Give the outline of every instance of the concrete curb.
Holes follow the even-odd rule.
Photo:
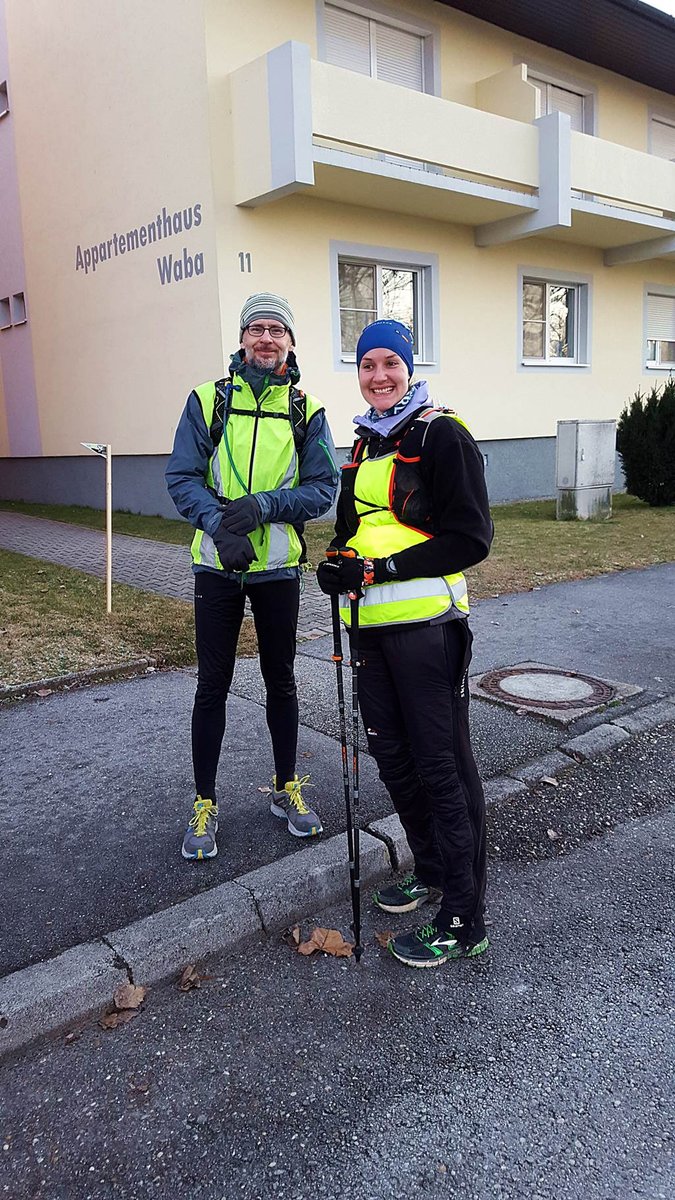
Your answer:
[[[267,933],[282,929],[345,898],[348,893],[348,860],[347,837],[345,833],[334,836],[311,848],[310,852],[291,855],[241,876],[237,882],[249,892],[257,909],[263,931]],[[368,885],[392,870],[392,864],[385,843],[361,830],[360,837],[360,885]]]
[[[611,724],[600,724],[587,732],[579,735],[562,744],[561,750],[578,761],[587,761],[605,753],[629,739],[629,734],[623,729]]]
[[[215,952],[233,949],[263,932],[259,915],[251,895],[238,881],[229,881],[106,935],[102,939],[122,964],[131,980],[149,986],[178,975],[185,966],[200,960]],[[2,994],[2,981],[0,981],[0,1001]]]
[[[97,667],[82,671],[42,679],[24,684],[7,686],[0,688],[0,701],[16,699],[33,694],[39,690],[48,688],[55,691],[91,683],[98,683],[125,677],[131,677],[149,669],[157,670],[157,659],[150,657],[133,660],[113,666]]]
[[[0,978],[0,1056],[15,1052],[40,1037],[81,1021],[111,1002],[115,987],[129,980],[150,987],[177,976],[185,966],[213,954],[232,951],[252,939],[274,932],[344,899],[348,892],[348,859],[346,834],[340,834],[300,851],[101,937],[98,941],[78,946],[51,959]],[[362,830],[360,839],[361,885],[369,885],[391,872],[393,863],[384,840]],[[398,818],[389,818],[386,823],[398,845],[404,839]]]
[[[371,823],[366,827],[372,835],[382,840],[386,844],[394,871],[398,872],[411,870],[413,866],[413,857],[398,815],[394,814],[389,817]]]
[[[263,867],[68,951],[0,979],[0,1057],[20,1050],[37,1039],[78,1023],[111,1002],[115,987],[125,981],[154,986],[176,976],[187,965],[215,953],[228,952],[343,900],[348,896],[347,834],[339,834]],[[551,778],[628,742],[631,735],[675,721],[675,700],[668,697],[569,740],[561,749],[514,768],[513,774],[495,777],[485,782],[487,805],[522,794],[546,777]],[[399,819],[394,815],[371,823],[361,834],[361,882],[367,886],[393,871],[409,870],[413,862]]]
[[[55,958],[21,970],[0,980],[0,1054],[13,1052],[40,1037],[76,1022],[110,1001],[117,986],[129,980],[123,964],[118,965],[112,951],[100,941],[74,947]]]
[[[661,725],[675,721],[675,703],[672,698],[656,702],[616,718],[612,724],[632,734],[648,731]]]

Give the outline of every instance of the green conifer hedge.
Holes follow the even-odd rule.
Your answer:
[[[628,492],[647,502],[650,506],[659,507],[675,503],[675,380],[671,377],[663,387],[654,386],[646,397],[638,391],[631,402],[624,409],[617,424],[617,448],[621,458]]]

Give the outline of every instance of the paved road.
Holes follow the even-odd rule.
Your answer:
[[[361,963],[302,959],[277,940],[213,963],[201,990],[182,995],[173,987],[149,993],[144,1012],[129,1025],[109,1034],[90,1024],[71,1045],[61,1036],[0,1067],[1,1193],[14,1200],[231,1200],[344,1200],[445,1200],[665,1200],[675,1192],[673,1157],[672,914],[675,743],[673,729],[640,736],[551,789],[501,807],[491,829],[490,952],[484,959],[427,972],[405,971],[374,943],[374,932],[392,926],[385,914],[366,913],[367,950]],[[344,907],[321,917],[347,931],[349,916]]]
[[[263,704],[235,695],[230,699],[228,725],[220,772],[220,852],[211,863],[186,863],[180,856],[180,845],[194,795],[191,774],[189,724],[194,688],[193,671],[176,671],[54,695],[0,710],[0,736],[13,751],[0,762],[0,910],[4,922],[0,946],[0,976],[83,942],[291,853],[308,851],[310,843],[289,836],[285,823],[269,815],[269,795],[259,790],[270,785],[272,770]],[[327,837],[346,828],[336,724],[333,664],[298,656],[303,724],[300,735],[299,772],[311,774],[313,788],[306,793],[319,808]],[[484,704],[473,706],[477,752],[486,778],[547,750],[566,734],[555,727]],[[371,760],[363,755],[361,816],[364,823],[390,814],[392,807]],[[39,816],[39,838],[22,804],[17,804],[17,794],[30,797],[31,812]],[[322,711],[330,717],[325,730],[317,718]]]
[[[64,950],[306,846],[288,835],[285,825],[269,816],[266,793],[272,771],[257,661],[244,659],[238,663],[219,780],[223,817],[220,856],[209,864],[185,864],[177,853],[192,799],[188,724],[195,682],[191,671],[173,672],[53,695],[0,710],[0,740],[13,751],[0,761],[0,910],[3,914],[3,935],[0,941],[0,975]],[[533,659],[597,673],[644,686],[650,698],[675,692],[675,660],[672,650],[675,566],[668,565],[641,572],[628,572],[479,603],[475,608],[476,671]],[[329,638],[304,641],[297,662],[301,718],[299,770],[312,775],[313,793],[328,835],[344,828],[334,677]],[[555,747],[569,734],[550,723],[482,702],[472,703],[472,726],[477,757],[484,778],[503,773]],[[390,804],[371,761],[363,757],[362,807],[364,821],[389,814]],[[30,821],[16,795],[30,796]]]

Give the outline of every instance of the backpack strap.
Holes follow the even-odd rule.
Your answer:
[[[298,454],[304,443],[307,427],[306,397],[304,392],[292,385],[290,389],[290,414],[296,451]]]
[[[215,399],[213,415],[209,431],[209,435],[215,449],[220,442],[231,404],[232,392],[232,380],[221,379],[215,382]]]
[[[215,404],[209,434],[215,450],[222,438],[224,428],[231,412],[249,416],[258,415],[290,420],[292,427],[296,452],[299,453],[304,443],[307,428],[306,397],[304,392],[292,385],[289,390],[289,415],[281,413],[266,413],[256,414],[246,409],[235,409],[232,405],[233,384],[231,380],[221,379],[215,383]]]

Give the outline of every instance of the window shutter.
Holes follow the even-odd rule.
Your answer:
[[[570,116],[572,129],[579,132],[584,132],[584,96],[551,84],[550,89],[549,110],[564,113]]]
[[[572,129],[579,132],[584,132],[584,96],[580,94],[547,82],[528,71],[528,82],[536,87],[540,93],[541,109],[541,115],[546,115],[552,112],[558,112],[565,113],[570,116]]]
[[[675,160],[675,124],[669,124],[666,122],[652,119],[651,126],[651,152],[656,155],[671,160]]]
[[[675,341],[675,297],[649,293],[647,299],[647,339],[658,341]]]
[[[324,12],[326,47],[326,60],[331,64],[367,75],[371,75],[370,34],[370,23],[368,18],[326,3]]]
[[[376,73],[378,79],[400,85],[418,91],[424,91],[423,54],[423,37],[377,21],[373,23],[375,27]]]

